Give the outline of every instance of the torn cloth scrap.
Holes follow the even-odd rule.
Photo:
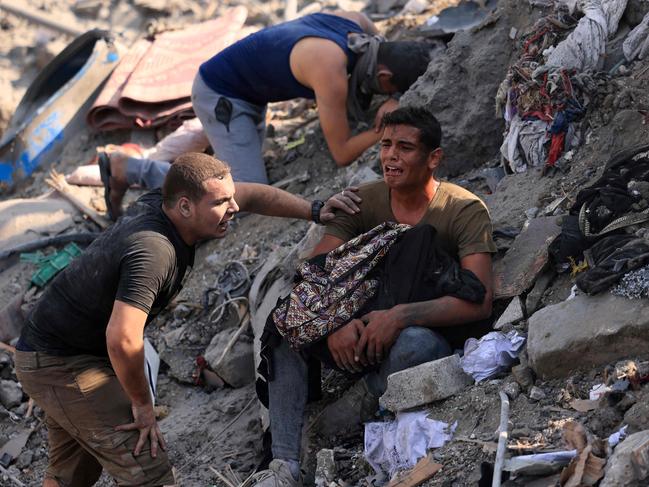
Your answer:
[[[365,458],[377,473],[386,473],[391,477],[399,471],[413,467],[419,459],[425,456],[428,449],[441,447],[451,440],[458,422],[450,426],[446,423],[428,418],[426,411],[398,413],[394,421],[386,422],[374,422],[365,424],[364,451]]]
[[[111,130],[121,128],[137,128],[161,126],[169,123],[177,126],[185,119],[194,117],[191,102],[191,88],[200,63],[236,41],[240,37],[247,14],[245,7],[240,6],[228,10],[223,16],[182,30],[162,33],[153,40],[141,39],[135,43],[112,74],[87,116],[89,125],[98,130]]]

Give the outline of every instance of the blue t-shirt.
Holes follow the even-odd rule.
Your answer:
[[[352,33],[363,33],[362,27],[355,22],[336,15],[317,13],[258,31],[228,47],[201,65],[199,71],[205,83],[216,92],[229,97],[241,99],[259,105],[301,97],[313,99],[315,96],[312,90],[299,83],[292,74],[290,67],[290,53],[297,42],[306,37],[315,37],[329,39],[341,47],[348,57],[348,71],[351,72],[356,61],[356,55],[347,48],[347,34]]]

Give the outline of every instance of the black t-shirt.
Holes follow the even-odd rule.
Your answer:
[[[162,195],[158,190],[145,194],[139,201],[137,215],[124,217],[100,236],[76,259],[52,281],[30,315],[24,328],[17,349],[27,351],[40,351],[55,355],[69,355],[86,354],[107,356],[105,332],[116,299],[148,313],[150,321],[166,306],[182,287],[182,281],[188,266],[193,266],[194,248],[185,244],[161,208]]]

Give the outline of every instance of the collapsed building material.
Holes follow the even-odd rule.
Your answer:
[[[616,447],[614,452],[606,466],[604,478],[600,484],[600,487],[612,487],[625,486],[629,487],[647,485],[643,481],[647,478],[646,471],[634,466],[633,460],[640,455],[633,455],[634,451],[641,447],[649,442],[649,430],[630,435]]]
[[[460,359],[458,355],[452,355],[441,359],[421,364],[417,366],[394,373],[388,376],[386,392],[381,397],[379,401],[381,406],[394,412],[412,408],[450,397],[463,389],[472,383],[471,377],[464,373],[460,365]]]
[[[93,30],[77,38],[43,69],[28,89],[18,106],[0,143],[0,192],[11,188],[18,182],[31,174],[36,168],[49,165],[56,160],[71,135],[76,134],[84,123],[84,118],[101,86],[119,62],[121,49],[105,31]]]
[[[548,247],[561,231],[561,227],[557,225],[557,216],[536,218],[531,220],[529,226],[517,236],[509,250],[503,259],[494,264],[494,299],[510,298],[521,294],[532,286],[538,276],[546,266],[548,259]]]
[[[528,351],[530,363],[535,372],[542,377],[564,377],[576,369],[600,365],[636,354],[645,355],[649,345],[649,303],[645,300],[632,301],[609,294],[602,294],[595,296],[578,295],[573,299],[541,309],[529,318]]]

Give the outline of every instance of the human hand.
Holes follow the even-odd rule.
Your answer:
[[[339,368],[353,373],[362,371],[362,367],[367,364],[364,354],[355,354],[355,348],[364,328],[362,321],[354,319],[327,337],[327,344],[334,360]]]
[[[381,130],[382,126],[382,120],[384,115],[399,108],[399,102],[393,98],[390,98],[381,105],[378,110],[375,116],[374,125],[374,129],[377,133]]]
[[[354,214],[360,212],[358,205],[362,200],[357,194],[358,188],[354,186],[350,186],[342,191],[331,196],[325,203],[320,212],[320,221],[324,223],[333,220],[335,216],[334,210],[337,209],[341,210],[348,214]]]
[[[389,350],[398,337],[404,325],[397,306],[387,310],[374,311],[362,316],[361,321],[366,324],[360,338],[357,343],[355,351],[357,355],[364,351],[368,361],[372,365],[380,363],[387,354]]]
[[[139,430],[139,437],[133,453],[136,457],[139,455],[148,437],[151,443],[151,456],[156,459],[159,446],[162,450],[166,450],[166,444],[156,421],[153,404],[149,403],[141,406],[132,405],[132,410],[134,421],[131,423],[117,426],[114,430],[121,431],[126,431]]]

